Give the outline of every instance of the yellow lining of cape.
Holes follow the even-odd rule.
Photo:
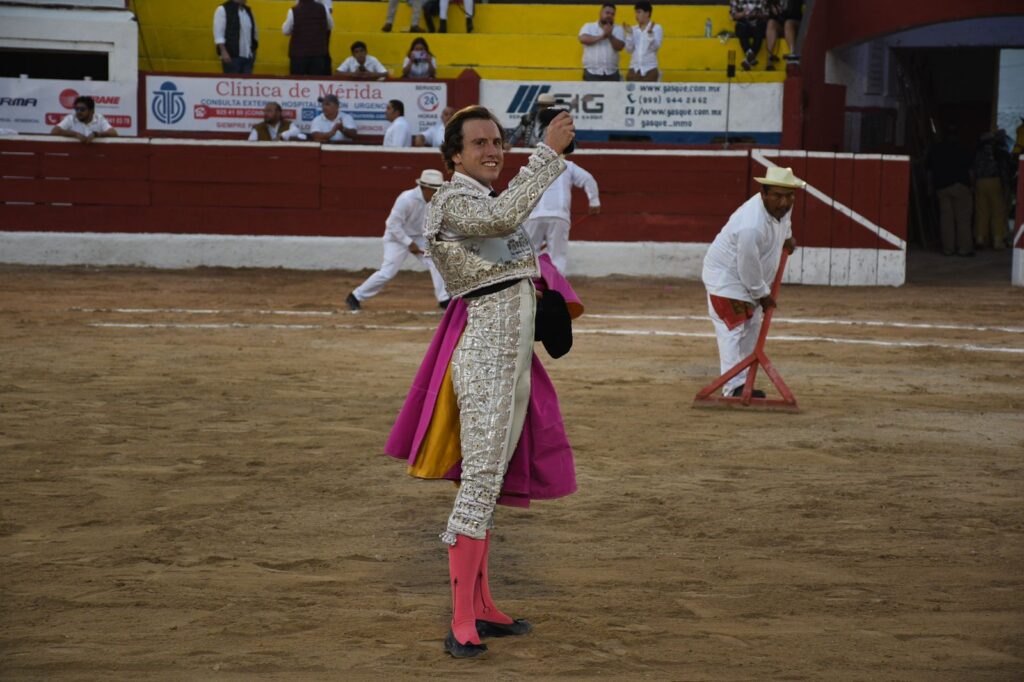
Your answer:
[[[451,363],[449,363],[443,378],[428,429],[422,441],[414,464],[408,467],[408,473],[414,477],[432,479],[441,479],[461,458],[459,411],[451,374]]]

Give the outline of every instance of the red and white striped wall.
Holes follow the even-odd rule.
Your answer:
[[[437,150],[323,146],[304,143],[254,143],[200,140],[132,139],[106,140],[87,145],[54,137],[27,137],[0,139],[0,263],[134,265],[167,268],[210,266],[356,270],[379,267],[384,221],[398,192],[411,187],[423,168],[443,168]],[[772,164],[789,166],[810,184],[794,208],[794,233],[800,247],[787,268],[786,282],[832,285],[900,285],[904,282],[909,165],[905,157],[815,153],[773,150],[704,151],[579,150],[572,159],[595,175],[601,190],[601,215],[589,216],[583,192],[574,197],[569,274],[699,277],[704,252],[731,213],[760,187],[752,180]],[[526,159],[522,150],[507,155],[504,183]]]

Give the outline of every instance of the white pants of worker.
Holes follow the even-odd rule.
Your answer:
[[[763,313],[760,305],[755,305],[753,316],[742,324],[730,330],[711,305],[710,296],[708,296],[708,310],[715,330],[720,358],[720,375],[725,373],[746,357],[753,353],[760,330]],[[723,386],[723,395],[728,396],[737,388],[744,385],[748,371],[744,369]]]
[[[440,0],[439,11],[440,19],[447,20],[448,16],[448,11],[450,0]],[[463,4],[466,16],[469,17],[473,16],[474,12],[474,0],[464,0]]]
[[[449,298],[444,285],[443,279],[430,258],[423,253],[413,254],[405,244],[391,239],[383,239],[384,251],[382,267],[370,276],[364,283],[353,291],[356,300],[363,301],[372,297],[379,293],[388,282],[394,278],[407,257],[414,255],[422,263],[427,266],[431,276],[436,297],[439,302]],[[421,251],[425,250],[425,241],[421,236],[413,240]]]
[[[555,217],[532,218],[525,222],[523,226],[531,241],[534,251],[539,254],[542,246],[546,244],[545,251],[550,257],[555,267],[562,273],[566,273],[570,224],[567,220]]]

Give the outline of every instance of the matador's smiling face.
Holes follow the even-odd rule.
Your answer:
[[[503,140],[501,132],[494,120],[482,119],[473,119],[463,122],[463,143],[462,150],[452,156],[455,170],[471,177],[489,188],[498,178],[503,166]]]

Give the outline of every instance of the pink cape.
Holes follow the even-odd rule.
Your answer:
[[[566,435],[554,387],[535,352],[531,367],[531,391],[524,428],[507,470],[499,503],[512,506],[528,507],[531,500],[559,498],[575,492],[576,484],[572,450]],[[414,464],[422,441],[427,431],[445,372],[464,329],[467,317],[466,306],[460,297],[452,301],[441,320],[386,444],[385,454]],[[568,282],[551,263],[547,254],[540,256],[541,278],[534,281],[539,291],[553,289],[562,294],[567,303],[579,304],[579,299]],[[458,482],[461,474],[461,461],[447,472],[444,478]]]

